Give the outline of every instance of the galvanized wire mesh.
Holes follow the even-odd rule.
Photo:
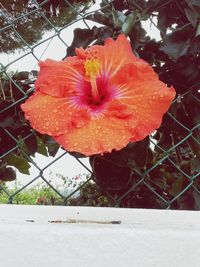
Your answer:
[[[64,1],[65,7],[70,11],[68,15],[68,21],[62,22],[56,25],[54,18],[59,18],[58,7],[53,6],[51,1],[27,1],[24,12],[19,13],[15,16],[5,8],[3,3],[0,4],[0,15],[2,20],[4,20],[4,25],[0,30],[0,34],[11,35],[10,41],[16,42],[16,46],[23,47],[23,54],[18,57],[16,56],[8,63],[2,62],[0,65],[0,76],[5,77],[10,82],[11,86],[15,85],[21,96],[15,99],[12,94],[12,90],[10,90],[10,104],[1,108],[0,115],[7,111],[14,109],[27,98],[28,93],[35,88],[32,87],[27,93],[13,77],[12,72],[12,66],[26,57],[31,56],[37,62],[42,58],[51,42],[54,38],[58,38],[59,42],[67,48],[69,44],[62,34],[64,30],[74,26],[76,22],[81,22],[81,28],[90,28],[89,23],[84,19],[90,14],[94,14],[96,10],[89,9],[93,3],[89,2],[89,7],[83,5],[71,3],[71,1]],[[159,146],[154,138],[150,138],[151,146],[162,151],[162,157],[156,161],[154,165],[142,172],[137,168],[133,168],[131,175],[135,177],[134,182],[126,192],[117,197],[117,198],[108,192],[106,192],[110,202],[112,206],[135,206],[128,203],[130,199],[134,199],[137,203],[137,190],[140,190],[141,186],[154,198],[161,203],[160,207],[165,208],[169,208],[179,199],[185,195],[188,190],[192,190],[196,195],[200,194],[198,183],[198,179],[200,175],[200,169],[196,167],[196,171],[191,175],[180,166],[180,161],[185,159],[179,159],[180,153],[176,153],[180,149],[182,149],[189,139],[196,144],[200,145],[200,139],[196,131],[200,126],[198,122],[192,129],[187,127],[184,123],[178,121],[172,113],[168,112],[168,115],[171,119],[178,127],[182,128],[184,133],[182,139],[173,141],[173,145],[166,150]],[[50,161],[51,162],[42,167],[35,160],[35,159],[22,150],[23,157],[35,167],[37,171],[37,175],[28,179],[26,184],[17,189],[11,195],[8,189],[0,183],[0,189],[7,195],[8,203],[15,203],[16,196],[26,189],[30,187],[35,181],[42,180],[57,194],[60,199],[60,204],[67,204],[69,199],[77,192],[78,192],[90,182],[95,179],[95,175],[89,167],[80,159],[74,155],[75,160],[85,168],[86,173],[89,173],[85,180],[69,194],[65,195],[54,186],[49,180],[49,178],[45,171],[50,168],[53,168],[54,164],[66,156],[67,152],[64,151]],[[150,176],[151,172],[156,170],[160,165],[167,165],[170,163],[178,171],[180,176],[184,176],[185,184],[179,191],[170,198],[166,196],[164,191],[159,190],[159,185],[151,180]],[[42,20],[41,26],[45,26],[45,30],[51,29],[49,36],[38,39],[36,43],[29,38],[27,39],[26,31],[20,31],[19,26],[23,24],[29,31],[31,26],[30,21],[37,21],[38,19]],[[17,149],[20,149],[24,142],[34,134],[34,131],[19,139],[16,138],[11,131],[5,127],[3,130],[7,141],[14,143],[9,150],[3,152],[0,156],[1,160]],[[195,101],[200,102],[199,98],[190,90],[187,92],[175,99],[173,104],[177,104],[177,101],[181,101],[181,97],[190,97]],[[37,53],[37,48],[45,43],[42,53]],[[2,85],[0,85],[1,89],[1,99],[6,98]],[[7,45],[12,47],[12,42]],[[173,132],[170,136],[173,138]],[[184,155],[189,157],[192,155]],[[67,56],[64,53],[63,57]],[[34,67],[37,68],[37,63]],[[122,202],[127,204],[121,204]]]

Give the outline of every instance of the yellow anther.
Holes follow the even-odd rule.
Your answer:
[[[85,75],[89,77],[90,78],[92,95],[95,100],[98,100],[99,96],[99,92],[97,87],[96,78],[99,74],[100,70],[100,63],[98,59],[96,58],[91,58],[93,59],[88,59],[86,60],[84,65],[85,71]]]
[[[92,58],[94,59],[87,59],[84,65],[85,71],[86,76],[90,76],[88,77],[93,78],[95,77],[99,74],[100,68],[100,63],[98,59],[96,58]]]

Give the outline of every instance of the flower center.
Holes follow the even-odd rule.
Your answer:
[[[84,106],[91,109],[90,110],[96,114],[97,113],[101,112],[106,107],[106,103],[107,103],[116,97],[116,88],[109,83],[109,80],[107,76],[102,74],[95,79],[95,87],[94,86],[94,85],[91,81],[86,81],[84,80],[80,88],[80,93],[79,95],[74,97],[74,99],[78,105],[83,106]],[[94,87],[95,89],[96,88],[98,93],[98,97],[94,97],[93,93],[94,93]]]
[[[86,60],[84,65],[86,77],[87,75],[90,79],[91,85],[92,97],[97,100],[99,97],[99,93],[96,81],[97,76],[99,75],[100,69],[100,63],[98,59],[96,58],[91,58],[93,59],[88,59]]]

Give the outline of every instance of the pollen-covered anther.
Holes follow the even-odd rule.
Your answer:
[[[89,76],[91,78],[97,78],[95,77],[99,75],[100,67],[100,63],[98,59],[96,58],[91,58],[93,59],[88,59],[86,60],[84,65],[85,71],[86,76]]]
[[[96,78],[99,74],[100,70],[100,63],[98,58],[91,58],[93,59],[88,59],[86,60],[84,65],[86,77],[87,75],[90,79],[92,91],[92,95],[95,100],[98,100],[99,98],[99,93],[96,82]]]

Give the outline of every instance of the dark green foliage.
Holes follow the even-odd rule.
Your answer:
[[[86,47],[92,44],[102,44],[107,37],[115,38],[123,31],[129,37],[134,53],[149,63],[164,83],[175,88],[178,98],[173,102],[169,111],[164,117],[161,126],[151,138],[147,138],[139,142],[130,144],[122,150],[103,155],[96,155],[90,158],[91,165],[94,173],[93,178],[96,184],[90,183],[83,188],[78,198],[70,200],[68,204],[83,205],[111,206],[149,208],[200,209],[200,199],[199,195],[200,185],[200,76],[200,2],[193,0],[168,1],[160,0],[131,0],[121,1],[115,0],[110,3],[104,0],[101,5],[102,9],[96,12],[86,15],[85,19],[100,23],[100,26],[95,26],[91,29],[75,28],[73,42],[67,49],[67,56],[74,55],[76,47]],[[59,147],[50,137],[42,135],[32,130],[24,118],[19,106],[33,91],[34,80],[27,71],[7,75],[6,70],[2,69],[0,88],[0,152],[1,156],[0,169],[0,179],[5,181],[15,179],[13,170],[10,166],[14,166],[24,173],[28,173],[30,157],[38,152],[46,156],[48,155],[55,156]],[[1,46],[2,51],[10,52],[17,48],[26,47],[26,42],[29,46],[38,42],[45,31],[53,28],[36,8],[36,11],[16,21],[15,28],[9,27],[2,31]],[[44,5],[41,1],[40,6],[48,20],[59,29],[67,24],[78,15],[64,0],[61,5],[53,0]],[[142,24],[148,19],[160,30],[160,42],[148,36]],[[17,18],[25,11],[26,1],[20,1],[12,12],[13,17]],[[3,20],[0,16],[0,26],[4,27],[11,24],[9,20]],[[16,35],[16,30],[25,40],[21,40],[19,36],[12,39],[11,31]],[[12,1],[3,1],[4,6],[9,9]],[[55,8],[59,6],[60,16],[55,17]],[[83,155],[75,153],[70,153],[76,157],[82,157]],[[69,1],[75,7],[74,2]]]

